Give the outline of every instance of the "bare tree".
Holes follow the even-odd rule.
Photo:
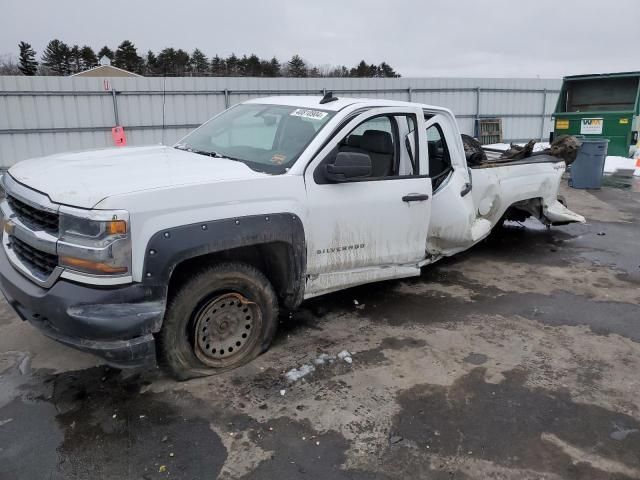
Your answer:
[[[4,76],[13,75],[21,75],[18,64],[14,57],[10,54],[0,54],[0,75]]]

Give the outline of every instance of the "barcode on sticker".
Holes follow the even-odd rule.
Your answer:
[[[320,120],[327,116],[327,112],[320,111],[316,110],[306,109],[299,108],[290,113],[291,116],[295,116],[312,119],[316,120]]]

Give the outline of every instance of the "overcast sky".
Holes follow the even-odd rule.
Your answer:
[[[364,58],[370,63],[388,62],[404,76],[525,77],[555,78],[570,74],[640,70],[640,0],[286,0],[2,0],[0,11],[0,54],[17,54],[17,43],[22,40],[31,43],[39,56],[49,39],[58,38],[70,44],[88,44],[97,50],[105,44],[114,50],[123,39],[132,40],[142,55],[150,48],[156,52],[168,46],[192,51],[196,46],[208,55],[249,54],[286,59],[297,53],[312,64],[344,64],[350,66]]]

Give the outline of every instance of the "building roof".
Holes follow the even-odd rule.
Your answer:
[[[141,77],[141,75],[110,65],[101,65],[72,75],[70,76],[74,77]]]
[[[615,78],[619,78],[640,77],[640,72],[636,71],[632,72],[618,72],[612,73],[590,74],[566,76],[565,75],[564,80],[579,80],[596,79]]]

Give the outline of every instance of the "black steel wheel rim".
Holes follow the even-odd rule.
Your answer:
[[[225,293],[214,297],[204,303],[197,312],[194,318],[194,350],[198,359],[207,365],[215,367],[222,367],[245,355],[252,347],[259,335],[261,324],[261,314],[258,305],[237,293]]]

